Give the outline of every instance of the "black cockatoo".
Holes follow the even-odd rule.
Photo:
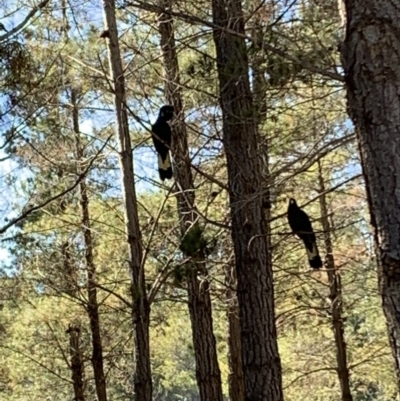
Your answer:
[[[159,115],[156,121],[152,126],[152,133],[156,135],[152,135],[154,145],[158,155],[158,166],[160,178],[163,182],[166,179],[172,179],[172,168],[170,156],[169,148],[171,144],[171,129],[168,123],[173,117],[174,111],[174,107],[170,105],[165,105],[160,108]]]
[[[289,224],[294,234],[295,234],[303,241],[306,248],[308,258],[310,266],[315,269],[318,269],[322,267],[322,262],[318,250],[316,241],[316,237],[314,232],[309,218],[307,214],[301,209],[298,206],[295,199],[291,198],[289,202],[288,211],[288,218]]]

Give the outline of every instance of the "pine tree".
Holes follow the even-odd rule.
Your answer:
[[[363,172],[366,183],[371,221],[375,233],[376,251],[378,256],[380,289],[389,332],[389,337],[395,361],[399,390],[400,386],[400,298],[400,244],[399,240],[400,224],[400,200],[396,193],[399,187],[400,168],[398,153],[400,146],[400,111],[397,93],[400,89],[399,61],[400,57],[399,37],[394,33],[398,26],[399,10],[392,2],[371,0],[364,2],[345,1],[347,20],[346,36],[341,49],[346,78],[349,112],[355,124],[362,162]],[[373,23],[367,23],[360,26],[358,22],[368,17]]]
[[[259,157],[257,151],[259,141],[248,75],[249,68],[244,38],[239,36],[244,33],[244,25],[241,0],[228,2],[222,0],[212,0],[213,21],[218,26],[212,31],[216,48],[221,107],[223,116],[223,140],[227,162],[229,194],[232,224],[232,238],[234,246],[237,281],[237,288],[240,318],[245,399],[250,400],[269,399],[278,401],[283,399],[281,378],[281,364],[278,352],[272,279],[272,268],[270,261],[268,243],[265,237],[267,232],[262,197],[260,191],[262,178]],[[224,32],[227,28],[237,32],[237,36]]]

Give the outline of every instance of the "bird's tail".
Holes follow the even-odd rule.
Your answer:
[[[318,269],[322,267],[322,261],[320,257],[316,242],[314,241],[308,245],[310,245],[311,246],[306,246],[307,256],[309,261],[310,267],[315,268],[313,269]]]
[[[172,168],[170,156],[169,152],[168,152],[164,160],[163,159],[159,153],[158,158],[158,165],[160,178],[163,182],[166,179],[171,179],[172,177]]]

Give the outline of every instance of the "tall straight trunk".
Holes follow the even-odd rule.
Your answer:
[[[225,269],[225,277],[227,305],[228,325],[228,349],[229,375],[228,380],[230,401],[245,401],[245,394],[243,372],[242,349],[240,330],[240,325],[238,301],[236,292],[237,284],[236,270],[234,265],[228,264]],[[262,59],[255,54],[252,64],[253,76],[253,98],[257,115],[256,121],[259,130],[262,124],[265,120],[265,108],[266,104],[265,93],[265,86],[264,71],[261,70]],[[260,144],[259,154],[267,153],[265,148],[266,138],[263,138]],[[269,228],[270,211],[269,207],[265,209],[266,228]],[[254,43],[258,43],[256,35],[260,32],[255,25],[252,30]],[[265,192],[264,203],[269,204],[269,192]],[[262,176],[267,183],[269,174],[264,172]],[[265,164],[268,170],[268,163]],[[267,237],[268,242],[271,237]]]
[[[80,337],[80,327],[72,324],[68,327],[67,333],[70,337],[70,348],[71,364],[70,366],[72,374],[72,378],[75,400],[76,401],[85,401],[84,380],[84,366],[81,352],[79,343]]]
[[[81,222],[84,239],[86,270],[86,283],[88,298],[87,310],[90,323],[92,346],[92,355],[91,360],[94,373],[95,385],[98,401],[107,401],[107,395],[103,359],[103,353],[100,329],[99,307],[97,298],[96,277],[96,267],[94,262],[92,237],[89,207],[89,201],[87,191],[86,178],[82,178],[79,185],[80,191],[80,201],[82,216]],[[80,139],[79,118],[79,113],[75,91],[71,89],[71,101],[73,108],[73,129],[75,134],[77,161],[78,165],[77,170],[78,175],[82,174],[80,163],[83,161],[84,157]]]
[[[328,211],[325,188],[325,184],[322,171],[321,162],[318,160],[319,176],[320,206],[322,218],[322,228],[323,226],[327,262],[326,263],[329,286],[331,306],[332,327],[336,346],[337,373],[340,384],[342,401],[353,401],[350,389],[350,375],[347,360],[347,356],[346,345],[344,335],[344,327],[342,313],[342,289],[340,272],[337,270],[333,254],[333,248],[331,236],[331,225],[328,216]]]
[[[226,299],[227,305],[228,331],[228,353],[229,373],[228,380],[230,401],[244,401],[245,399],[244,381],[243,374],[242,349],[240,331],[240,324],[238,302],[236,290],[237,286],[237,282],[235,266],[231,264],[227,264],[225,268]]]
[[[237,278],[238,282],[237,286],[241,331],[244,382],[245,386],[245,400],[256,401],[267,399],[271,401],[279,401],[283,399],[282,388],[281,363],[278,351],[275,320],[273,284],[268,242],[266,238],[267,230],[263,206],[262,180],[258,144],[257,128],[248,76],[248,61],[244,39],[227,33],[223,29],[228,28],[244,34],[243,14],[240,0],[212,0],[213,22],[222,29],[214,28],[213,33],[216,47],[221,106],[223,115],[223,140],[227,161],[229,194],[232,223],[232,236],[234,247]]]
[[[218,362],[216,342],[213,330],[212,308],[209,283],[207,279],[206,262],[202,249],[200,249],[193,254],[184,256],[191,257],[188,267],[186,276],[187,284],[189,312],[191,321],[193,342],[196,365],[196,377],[201,401],[223,401],[221,375]],[[195,204],[195,192],[191,170],[186,127],[184,123],[184,114],[179,79],[179,65],[175,45],[173,21],[166,13],[160,13],[159,18],[159,28],[166,80],[166,101],[174,106],[175,112],[178,117],[173,126],[172,152],[180,156],[175,158],[174,171],[177,186],[176,193],[182,240],[189,231],[193,232],[199,229]],[[171,9],[171,0],[161,0],[161,6],[166,9]],[[203,272],[201,280],[197,277]]]
[[[76,296],[78,289],[78,282],[77,277],[76,270],[75,266],[71,260],[70,249],[71,243],[69,239],[66,239],[61,246],[61,252],[63,260],[63,271],[65,287],[65,293],[71,296]]]
[[[378,271],[380,287],[398,381],[398,386],[400,391],[400,171],[400,76],[400,37],[398,33],[400,26],[400,8],[397,2],[390,0],[345,0],[347,20],[345,39],[341,49],[343,64],[345,70],[349,113],[355,124],[360,151],[372,224],[374,228],[378,262]]]
[[[118,144],[118,153],[121,172],[123,196],[125,209],[125,224],[126,238],[129,250],[129,260],[132,300],[132,314],[135,354],[134,387],[136,401],[152,401],[152,383],[150,359],[149,327],[150,321],[150,307],[146,291],[144,268],[142,264],[143,249],[140,230],[134,179],[132,148],[129,130],[126,103],[124,71],[122,67],[115,13],[115,0],[104,0],[105,27],[108,31],[108,46],[110,70],[114,92],[114,101],[116,116],[116,133]]]
[[[251,63],[251,69],[253,73],[252,86],[252,90],[255,118],[257,126],[257,132],[261,133],[267,117],[267,102],[266,93],[267,87],[266,74],[266,70],[265,66],[267,57],[264,50],[260,44],[263,42],[263,38],[265,34],[264,29],[259,17],[255,16],[251,29],[254,48]],[[270,179],[269,158],[269,140],[268,135],[259,135],[258,148],[258,154],[260,157],[262,181],[264,183],[263,190],[263,201],[264,213],[266,221],[268,247],[272,250],[272,243],[270,233],[271,205],[270,187],[271,185]],[[268,254],[272,265],[271,250]]]

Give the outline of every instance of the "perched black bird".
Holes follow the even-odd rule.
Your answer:
[[[174,111],[174,107],[170,105],[165,105],[160,108],[159,115],[156,121],[152,126],[152,133],[156,135],[152,135],[154,145],[158,155],[158,166],[160,178],[163,182],[166,179],[172,179],[172,168],[169,150],[171,143],[171,129],[168,123],[173,117]]]
[[[308,258],[310,266],[315,269],[318,269],[322,267],[322,262],[318,250],[315,235],[309,218],[307,214],[302,210],[298,206],[295,199],[291,198],[289,202],[288,213],[288,218],[289,224],[294,234],[295,234],[303,241],[306,248]]]
[[[99,37],[102,38],[107,38],[111,37],[109,35],[109,30],[106,30],[102,31],[102,32]]]

